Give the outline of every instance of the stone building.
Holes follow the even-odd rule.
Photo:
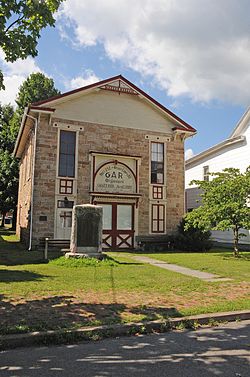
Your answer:
[[[30,249],[36,247],[43,238],[48,237],[52,239],[69,240],[71,231],[72,208],[74,204],[93,203],[102,205],[104,214],[103,229],[103,248],[134,248],[139,237],[156,237],[163,236],[175,230],[184,212],[184,140],[195,133],[195,129],[181,119],[125,78],[119,75],[49,99],[30,105],[25,111],[16,144],[14,153],[20,160],[20,176],[17,227],[17,232]]]

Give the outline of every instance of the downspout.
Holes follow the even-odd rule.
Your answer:
[[[29,242],[29,246],[28,251],[31,251],[32,249],[32,240],[33,224],[33,220],[34,194],[34,180],[35,166],[36,150],[37,132],[38,123],[38,119],[30,115],[26,114],[27,117],[31,119],[35,122],[34,139],[34,147],[32,167],[32,178],[31,197],[30,216],[30,227]]]

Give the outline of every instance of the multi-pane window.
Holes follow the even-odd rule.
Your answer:
[[[165,231],[165,206],[160,204],[152,204],[152,223],[151,221],[152,227],[151,232],[154,233],[164,233]]]
[[[209,181],[209,166],[203,166],[203,180],[205,181]]]
[[[60,191],[59,189],[60,194],[73,194],[73,180],[60,179]]]
[[[71,131],[60,131],[60,135],[59,164],[59,173],[58,171],[59,176],[66,177],[75,177],[75,160],[76,138],[76,133]]]
[[[159,184],[163,184],[164,182],[164,143],[152,142],[151,145],[151,183]]]
[[[153,186],[153,199],[163,199],[163,187],[161,186]]]

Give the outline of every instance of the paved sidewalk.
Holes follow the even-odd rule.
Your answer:
[[[74,343],[70,345],[59,346],[24,348],[0,352],[0,377],[105,377],[141,377],[145,376],[164,377],[245,377],[249,376],[250,348],[249,350],[250,321],[240,321],[213,328],[205,328],[194,331],[176,331],[165,333],[131,337],[124,337],[104,340],[99,342],[90,342]]]
[[[133,256],[132,258],[140,262],[147,263],[154,266],[169,270],[186,275],[198,278],[205,281],[211,282],[224,281],[229,281],[233,279],[228,278],[224,278],[214,274],[191,269],[162,261],[143,256]]]

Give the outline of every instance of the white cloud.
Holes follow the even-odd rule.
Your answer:
[[[250,69],[250,43],[249,24],[250,2],[246,0],[209,0],[205,1],[195,0],[108,0],[102,3],[98,0],[66,0],[59,15],[59,24],[69,24],[74,27],[75,41],[80,46],[84,47],[102,43],[109,58],[115,60],[120,60],[125,65],[154,81],[170,95],[174,97],[185,95],[196,101],[207,102],[214,99],[223,100],[238,104],[245,105],[250,102]]]
[[[194,153],[192,149],[187,149],[185,152],[185,160],[187,160],[194,156]]]
[[[31,73],[36,72],[41,72],[41,70],[36,64],[33,58],[29,57],[24,60],[19,59],[15,62],[11,63],[4,61],[4,54],[2,50],[0,50],[0,61],[2,68],[1,68],[4,74],[4,80],[5,90],[0,90],[0,103],[5,104],[10,103],[15,106],[15,99],[19,88],[22,83]]]
[[[65,82],[65,87],[69,88],[66,90],[70,90],[79,88],[96,82],[100,81],[100,80],[95,74],[92,70],[87,70],[80,76],[78,76],[74,78],[69,81]]]

